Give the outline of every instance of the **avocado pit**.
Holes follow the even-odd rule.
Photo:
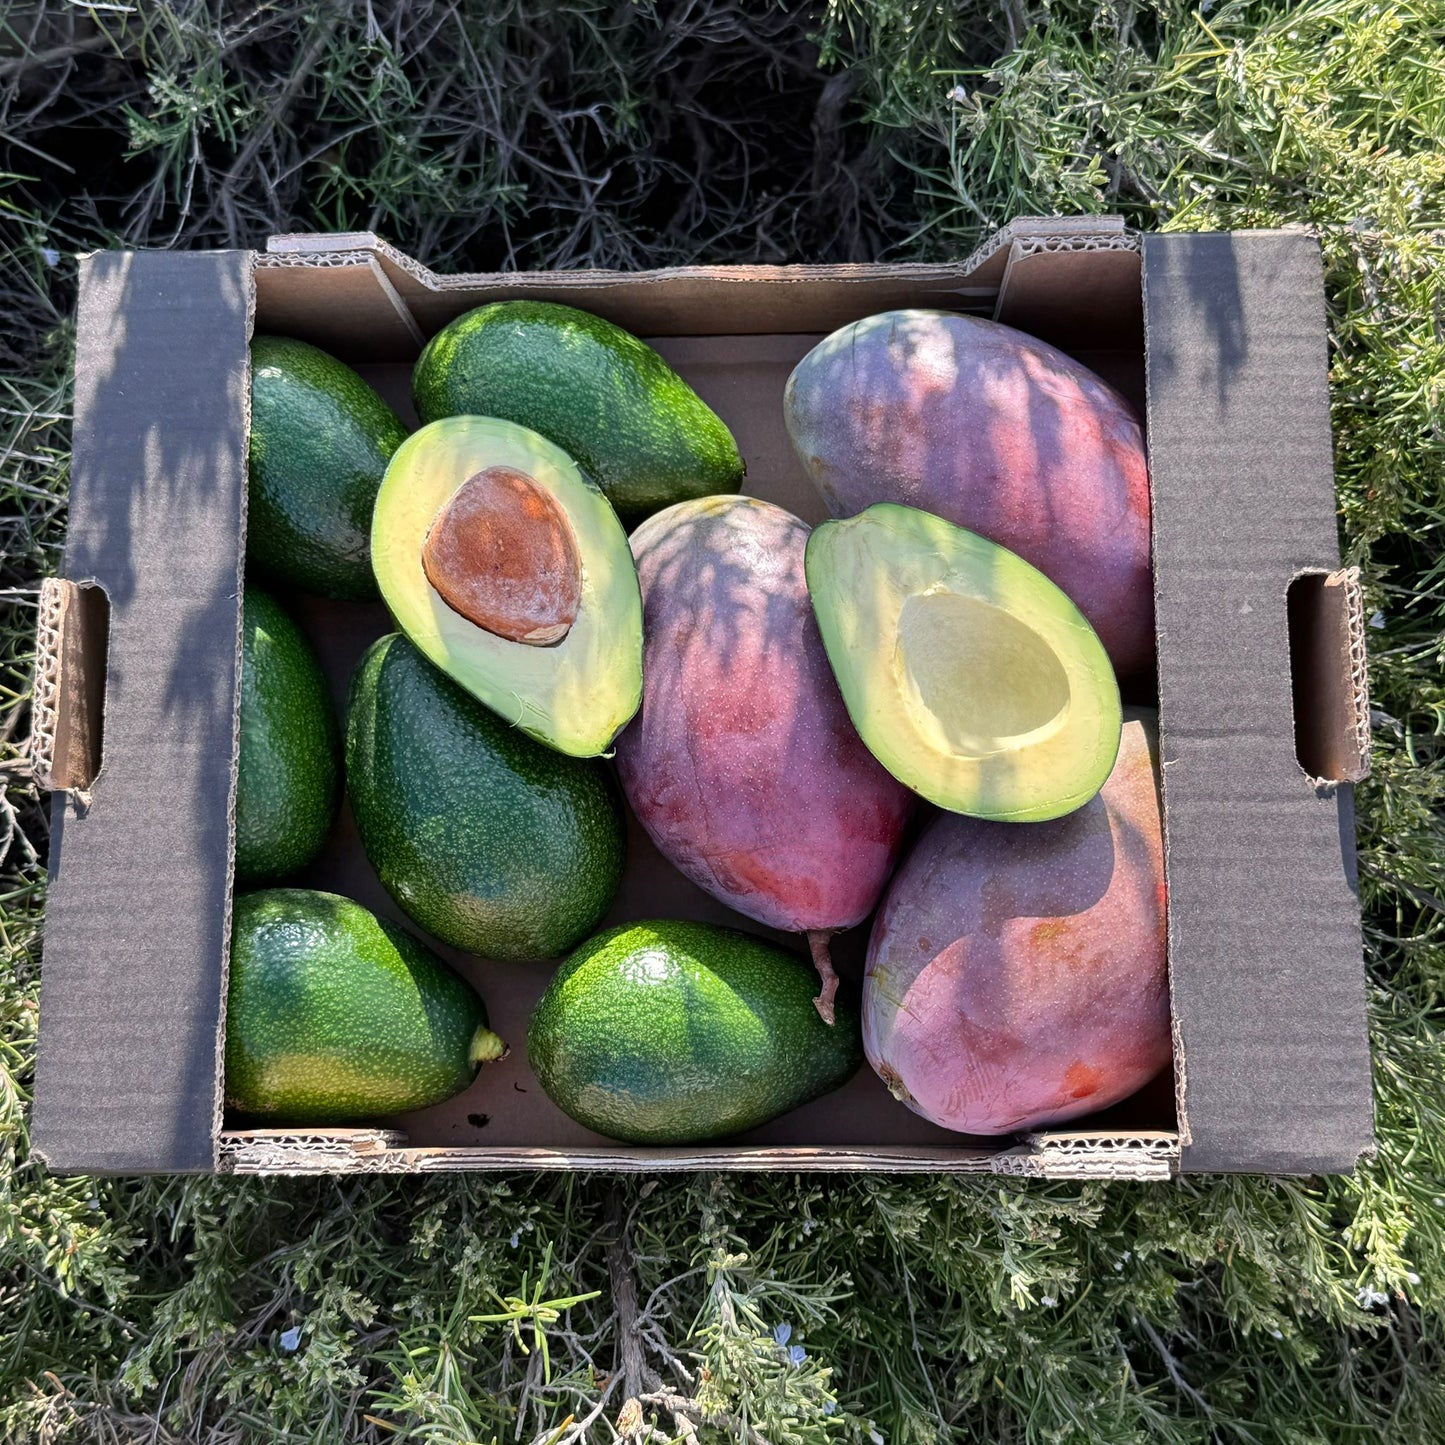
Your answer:
[[[437,515],[423,542],[422,561],[427,581],[452,610],[483,630],[508,640],[533,646],[551,646],[565,637],[578,616],[583,578],[576,544],[568,518],[549,493],[530,476],[514,467],[498,465],[480,470],[461,485]]]

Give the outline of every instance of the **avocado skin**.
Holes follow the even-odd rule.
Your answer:
[[[739,491],[746,469],[727,426],[653,349],[624,330],[595,315],[555,303],[522,301],[491,303],[457,318],[431,340],[416,365],[413,381],[414,403],[423,423],[460,413],[492,416],[528,426],[563,448],[605,493],[625,523],[630,524],[670,504],[703,495]]]
[[[527,1040],[529,1062],[549,1097],[571,1118],[608,1137],[639,1144],[689,1144],[720,1138],[754,1127],[843,1085],[858,1069],[863,1059],[857,1002],[840,993],[833,1027],[823,1023],[814,1006],[818,977],[806,962],[751,935],[707,924],[669,920],[622,925],[591,938],[563,962],[531,1016]]]
[[[260,336],[253,339],[247,537],[247,555],[252,562],[307,591],[340,600],[371,600],[378,594],[370,562],[370,527],[375,498],[389,459],[407,435],[407,429],[375,391],[349,367],[313,345],[287,338]]]
[[[299,1124],[340,1123],[400,1112],[440,1102],[469,1086],[478,1068],[468,1056],[475,1036],[487,1023],[485,1006],[473,989],[404,929],[342,896],[304,889],[271,889],[244,895],[235,901],[226,1028],[225,1096],[228,1107],[252,1119]]]
[[[288,876],[309,863],[323,846],[335,819],[339,776],[339,735],[324,675],[299,627],[272,596],[248,585],[242,600],[242,670],[235,817],[235,874],[241,885]]]
[[[533,741],[484,706],[424,658],[400,633],[379,639],[362,658],[353,677],[348,713],[347,766],[351,802],[365,851],[384,886],[410,918],[433,936],[474,954],[503,959],[554,958],[565,952],[596,926],[617,893],[625,858],[625,828],[619,794],[604,763],[568,757]]]

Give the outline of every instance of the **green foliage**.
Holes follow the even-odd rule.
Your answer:
[[[1445,1017],[1443,504],[1445,493],[1444,9],[1438,0],[1309,0],[1305,3],[960,5],[839,0],[813,13],[717,0],[661,5],[203,4],[162,7],[11,7],[0,76],[7,226],[0,312],[4,684],[0,704],[0,1434],[9,1439],[580,1442],[654,1430],[653,1441],[1323,1442],[1445,1439]],[[395,1179],[87,1181],[55,1178],[26,1153],[46,824],[22,752],[36,578],[58,564],[66,487],[69,252],[101,244],[256,244],[267,230],[370,226],[441,266],[956,255],[1015,213],[1121,210],[1139,226],[1312,225],[1324,245],[1333,331],[1332,390],[1344,549],[1368,573],[1375,714],[1374,776],[1358,796],[1381,1154],[1347,1181],[1188,1178],[1168,1185],[1043,1184],[983,1178],[466,1176]]]

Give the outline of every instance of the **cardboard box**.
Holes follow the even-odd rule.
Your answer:
[[[84,262],[79,312],[73,484],[65,579],[45,587],[35,709],[35,759],[56,792],[34,1128],[35,1149],[54,1169],[87,1172],[445,1170],[491,1168],[956,1170],[1071,1177],[1167,1177],[1173,1170],[1347,1171],[1373,1141],[1350,782],[1366,769],[1368,733],[1358,579],[1338,567],[1319,250],[1303,232],[1136,236],[1115,219],[1017,221],[961,265],[685,268],[660,272],[436,276],[370,235],[276,237],[266,253],[103,253]],[[881,309],[922,304],[995,317],[1061,346],[1107,377],[1146,415],[1152,474],[1175,1077],[1080,1125],[1000,1141],[949,1134],[897,1106],[868,1069],[845,1089],[725,1144],[679,1149],[627,1148],[592,1135],[553,1108],[529,1073],[522,1044],[527,1014],[549,971],[441,952],[478,984],[514,1053],[459,1099],[370,1129],[236,1131],[224,1126],[221,1075],[229,923],[248,415],[248,338],[255,329],[308,339],[357,366],[409,415],[409,367],[427,336],[477,303],[519,297],[566,300],[648,337],[734,429],[748,465],[749,488],[816,522],[822,508],[797,465],[782,424],[781,393],[790,368],[827,331]],[[732,918],[664,863],[634,824],[630,868],[610,921],[657,915]],[[351,663],[389,624],[383,608],[287,597],[323,659],[340,705]],[[396,917],[344,815],[324,857],[302,878]],[[844,968],[859,969],[865,928],[838,945]]]

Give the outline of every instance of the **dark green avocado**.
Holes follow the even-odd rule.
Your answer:
[[[274,598],[258,588],[247,586],[242,607],[242,670],[235,817],[235,874],[240,885],[283,878],[305,866],[318,854],[333,824],[338,798],[339,734],[325,680],[318,662],[297,625]]]
[[[746,470],[735,441],[725,424],[656,351],[620,327],[592,314],[552,302],[519,301],[491,303],[458,317],[432,339],[417,362],[413,379],[414,404],[423,424],[463,413],[504,419],[532,429],[562,448],[605,493],[625,523],[631,524],[668,505],[702,495],[740,490]]]
[[[236,900],[233,923],[225,1049],[225,1096],[227,1107],[252,1120],[313,1125],[356,1122],[436,1104],[468,1087],[482,1062],[503,1056],[506,1047],[488,1027],[485,1006],[474,990],[409,933],[345,897],[311,890],[277,889],[243,895]]]
[[[587,941],[563,962],[531,1016],[527,1038],[528,1060],[547,1095],[568,1115],[601,1135],[638,1144],[687,1144],[708,1141],[755,1127],[840,1086],[858,1070],[863,1058],[857,1002],[840,994],[833,1026],[824,1023],[814,1006],[817,976],[806,962],[754,936],[707,924],[668,920],[626,924]]]
[[[406,638],[394,633],[372,644],[353,676],[348,715],[347,758],[349,796],[365,850],[381,881],[410,918],[432,935],[454,946],[484,956],[509,959],[558,957],[595,927],[610,905],[620,882],[625,854],[625,828],[619,795],[603,762],[562,755],[530,739],[496,715],[426,660]]]
[[[247,558],[269,572],[317,595],[346,600],[368,600],[378,596],[369,553],[372,510],[387,464],[407,433],[404,425],[378,394],[348,366],[314,346],[288,338],[257,336],[251,344],[251,416],[247,534]]]

